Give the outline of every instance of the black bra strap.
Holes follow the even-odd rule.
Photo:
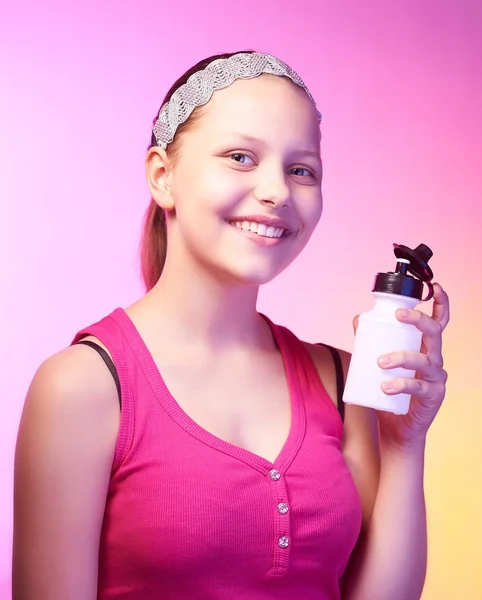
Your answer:
[[[117,372],[116,368],[108,353],[98,344],[90,340],[82,340],[76,343],[79,344],[83,344],[88,346],[92,348],[97,351],[104,361],[113,377],[116,385],[119,399],[119,403],[121,404],[121,390],[120,381]]]
[[[316,344],[321,345],[329,349],[332,355],[334,363],[336,376],[337,404],[338,410],[340,414],[342,421],[344,421],[345,411],[345,407],[344,403],[342,399],[344,390],[344,375],[343,368],[339,352],[337,349],[327,344],[321,343]]]

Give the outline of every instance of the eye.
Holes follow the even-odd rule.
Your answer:
[[[228,157],[232,160],[241,164],[254,164],[254,161],[247,155],[243,153],[233,153]]]
[[[295,167],[290,170],[293,175],[298,176],[305,177],[314,176],[312,172],[308,169],[303,167]]]

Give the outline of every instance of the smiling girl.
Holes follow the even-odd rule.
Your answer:
[[[76,335],[71,346],[45,361],[36,374],[27,395],[18,437],[15,468],[15,508],[13,574],[13,600],[125,600],[172,599],[414,600],[420,597],[426,570],[426,527],[423,488],[423,459],[426,433],[444,397],[446,375],[442,368],[441,333],[448,321],[448,298],[436,284],[433,317],[412,310],[405,320],[424,331],[422,353],[393,353],[384,367],[405,366],[417,370],[417,379],[396,381],[388,393],[413,392],[410,414],[400,418],[355,406],[344,407],[341,396],[350,355],[327,346],[307,343],[256,310],[259,287],[279,274],[304,250],[322,214],[319,112],[309,91],[293,69],[271,55],[248,52],[212,57],[199,63],[172,86],[156,119],[146,160],[147,183],[152,199],[146,216],[141,262],[147,293],[130,307],[118,309]]]

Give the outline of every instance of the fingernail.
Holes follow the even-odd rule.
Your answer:
[[[408,318],[410,315],[410,311],[406,309],[399,309],[398,312],[398,316],[402,318]]]
[[[386,366],[390,365],[391,361],[391,357],[388,355],[384,355],[386,356],[381,356],[378,361],[381,366]]]
[[[387,391],[392,390],[394,386],[393,385],[391,382],[383,382],[382,385],[383,390]]]

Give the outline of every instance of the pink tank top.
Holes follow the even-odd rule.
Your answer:
[[[123,309],[118,308],[112,314],[77,334],[74,343],[87,335],[94,335],[109,349],[120,379],[122,411],[100,542],[98,589],[98,600],[194,599],[199,600],[334,600],[340,598],[339,583],[360,532],[362,503],[341,453],[343,427],[339,414],[320,381],[316,368],[304,346],[290,331],[267,320],[283,358],[291,397],[292,421],[288,438],[274,463],[214,436],[195,423],[180,407],[167,388],[152,357],[132,322]]]

